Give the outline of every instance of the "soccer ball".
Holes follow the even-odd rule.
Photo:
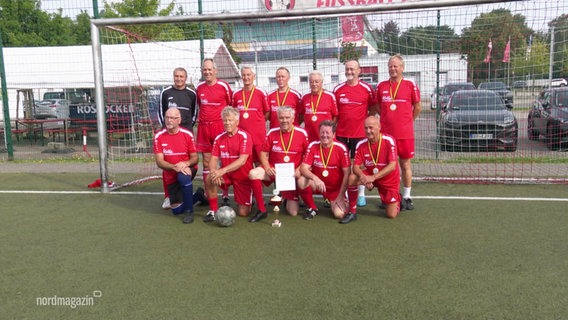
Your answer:
[[[215,220],[219,226],[228,227],[234,224],[236,219],[236,213],[233,208],[232,208],[228,206],[224,206],[220,208],[215,212]]]

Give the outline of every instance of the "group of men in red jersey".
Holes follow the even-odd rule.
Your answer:
[[[358,61],[352,60],[345,62],[346,81],[336,86],[332,92],[323,89],[323,75],[318,71],[311,71],[308,77],[311,92],[304,95],[289,87],[290,71],[282,66],[275,71],[278,88],[268,93],[255,85],[255,72],[251,66],[241,67],[242,88],[233,93],[229,85],[216,77],[217,70],[213,59],[205,59],[202,65],[203,81],[197,85],[194,94],[197,134],[195,148],[187,148],[187,162],[178,166],[192,165],[197,152],[202,154],[203,174],[205,189],[192,198],[192,202],[209,203],[210,211],[202,218],[206,222],[214,221],[214,214],[218,208],[218,187],[226,194],[228,187],[232,185],[239,216],[250,216],[249,222],[257,222],[267,217],[267,210],[263,198],[263,184],[268,186],[275,180],[277,163],[294,163],[296,190],[282,192],[287,212],[295,217],[299,212],[299,198],[303,200],[307,208],[303,219],[310,220],[319,213],[313,199],[313,193],[320,193],[329,201],[333,215],[343,224],[357,220],[356,207],[365,205],[365,189],[377,188],[388,217],[395,218],[402,209],[414,209],[410,193],[412,176],[410,161],[414,155],[414,122],[421,110],[419,90],[413,81],[403,79],[404,61],[399,54],[388,59],[389,79],[378,84],[376,91],[359,78],[361,71]],[[171,178],[176,175],[195,175],[194,170],[179,171],[175,162],[180,159],[169,155],[160,144],[166,135],[180,134],[169,129],[167,120],[165,128],[156,134],[155,145],[156,162],[161,169],[177,172],[164,183],[165,194],[171,197],[179,188],[171,188],[170,184],[183,184],[185,180]],[[179,105],[172,107],[162,105],[161,116],[171,122],[170,110],[179,115]],[[176,201],[169,204],[175,209],[190,196],[174,196]],[[178,131],[193,138],[192,127]],[[253,198],[259,210],[251,216]],[[186,217],[194,211],[185,205]],[[403,185],[403,195],[399,193],[401,178]],[[171,160],[174,166],[163,164]]]

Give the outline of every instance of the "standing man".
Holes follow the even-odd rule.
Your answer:
[[[343,219],[347,212],[347,204],[345,201],[345,194],[347,187],[348,179],[351,172],[351,165],[348,154],[348,150],[342,143],[335,141],[336,124],[330,120],[324,120],[320,125],[320,140],[312,142],[309,146],[300,168],[303,178],[298,180],[298,188],[303,189],[307,187],[311,188],[313,192],[321,194],[331,202],[332,212],[335,218]],[[304,219],[309,220],[316,216],[318,212],[316,207],[307,202],[305,203],[308,207]]]
[[[403,190],[401,206],[401,210],[413,210],[414,206],[411,196],[412,172],[411,165],[411,160],[415,154],[415,146],[414,121],[419,115],[421,111],[420,92],[414,81],[403,79],[404,65],[404,61],[401,55],[397,54],[390,57],[388,63],[389,79],[378,84],[376,92],[378,103],[377,107],[380,115],[381,129],[383,133],[393,136],[396,140],[398,154],[403,186]]]
[[[383,203],[386,205],[386,216],[392,219],[396,218],[400,210],[400,172],[398,167],[396,145],[394,138],[388,135],[380,133],[380,120],[375,116],[368,116],[364,122],[364,126],[367,139],[361,140],[357,146],[356,153],[348,185],[349,212],[340,222],[344,224],[356,220],[356,211],[357,205],[355,202],[357,191],[357,185],[365,187],[370,190],[376,187]]]
[[[240,128],[250,133],[252,137],[253,151],[252,161],[257,164],[261,148],[266,136],[266,121],[269,117],[270,110],[267,93],[253,84],[256,76],[254,70],[251,66],[243,66],[241,69],[241,77],[243,84],[243,88],[236,91],[233,96],[233,107],[237,108],[240,114],[239,125]]]
[[[346,81],[336,86],[333,91],[338,105],[337,132],[337,139],[348,147],[350,158],[354,158],[356,147],[359,141],[365,138],[364,121],[368,114],[375,111],[371,109],[374,105],[375,101],[373,90],[368,84],[359,79],[361,71],[359,62],[355,60],[349,60],[345,62],[345,71]],[[360,186],[358,191],[357,206],[366,206],[365,191],[364,186]]]
[[[328,120],[336,122],[338,114],[337,105],[335,97],[332,93],[323,89],[323,75],[318,71],[315,70],[310,72],[309,76],[310,92],[306,94],[302,97],[299,109],[299,123],[305,122],[305,128],[308,134],[308,139],[310,142],[319,141],[320,137],[319,132],[319,126],[323,121]]]
[[[176,215],[184,213],[183,223],[192,223],[194,219],[193,212],[193,188],[192,181],[197,171],[198,158],[194,144],[193,133],[189,130],[180,126],[181,120],[181,113],[175,106],[167,110],[164,118],[166,128],[156,133],[154,140],[154,150],[156,165],[163,170],[163,179],[170,196],[172,213]]]
[[[293,125],[297,127],[298,123],[297,119],[298,113],[298,107],[300,103],[301,95],[298,91],[289,87],[290,73],[286,67],[279,67],[276,71],[275,78],[278,86],[279,87],[268,94],[269,102],[271,107],[270,120],[270,129],[276,128],[280,127],[278,112],[279,107],[284,106],[288,106],[294,109],[296,116]]]
[[[235,195],[234,198],[238,206],[237,214],[244,217],[250,214],[252,198],[251,182],[248,178],[248,174],[253,167],[251,156],[252,154],[252,138],[247,132],[239,128],[239,111],[232,107],[225,107],[222,112],[222,117],[225,131],[216,138],[213,145],[209,166],[210,174],[208,175],[207,192],[210,208],[210,210],[204,218],[204,222],[210,222],[214,221],[214,213],[218,210],[217,195],[217,187],[227,189],[229,185],[233,185]]]
[[[174,84],[166,88],[161,92],[158,119],[163,129],[166,126],[165,117],[167,110],[174,107],[178,109],[181,115],[181,126],[193,132],[193,125],[196,103],[196,92],[186,85],[187,79],[187,71],[181,67],[177,67],[173,72]],[[165,196],[162,206],[165,209],[170,208],[170,199],[164,180],[163,184]]]
[[[203,81],[198,84],[196,88],[197,94],[198,114],[197,119],[198,126],[196,147],[198,152],[202,154],[203,177],[205,188],[207,188],[210,160],[213,143],[216,137],[224,131],[223,121],[221,117],[222,110],[227,106],[231,106],[233,93],[228,83],[217,78],[217,67],[212,58],[208,58],[203,61],[201,70],[202,72]],[[228,195],[224,195],[223,200],[224,204],[228,204]]]
[[[250,171],[249,176],[252,182],[252,188],[259,212],[248,221],[253,222],[257,222],[267,217],[266,208],[264,204],[263,195],[262,183],[268,186],[274,182],[276,174],[275,164],[280,163],[293,163],[295,168],[294,176],[297,182],[301,175],[299,168],[308,146],[307,134],[305,130],[299,127],[294,126],[295,112],[293,108],[289,106],[281,106],[277,110],[280,126],[269,131],[260,154],[260,165]],[[282,196],[286,200],[286,210],[292,216],[296,216],[299,212],[298,191],[282,191]],[[305,203],[312,203],[315,209],[311,188],[303,188],[299,193]]]

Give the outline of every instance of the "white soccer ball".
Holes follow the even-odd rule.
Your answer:
[[[228,227],[234,224],[236,219],[236,213],[233,208],[232,208],[228,206],[224,206],[220,208],[215,213],[215,220],[219,226]]]

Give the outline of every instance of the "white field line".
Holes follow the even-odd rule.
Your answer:
[[[495,197],[451,196],[413,196],[413,199],[428,199],[451,200],[478,200],[501,201],[536,201],[559,202],[568,202],[568,198],[548,198],[526,197]],[[48,191],[26,190],[0,190],[0,194],[71,194],[98,195],[102,193],[99,191]],[[163,192],[139,192],[122,191],[118,192],[113,192],[107,194],[109,195],[150,195],[163,196]],[[366,195],[366,198],[374,199],[378,199],[379,195]],[[264,194],[265,197],[269,197],[273,194]],[[316,197],[321,197],[321,195],[313,195]],[[231,193],[230,196],[234,196]]]

